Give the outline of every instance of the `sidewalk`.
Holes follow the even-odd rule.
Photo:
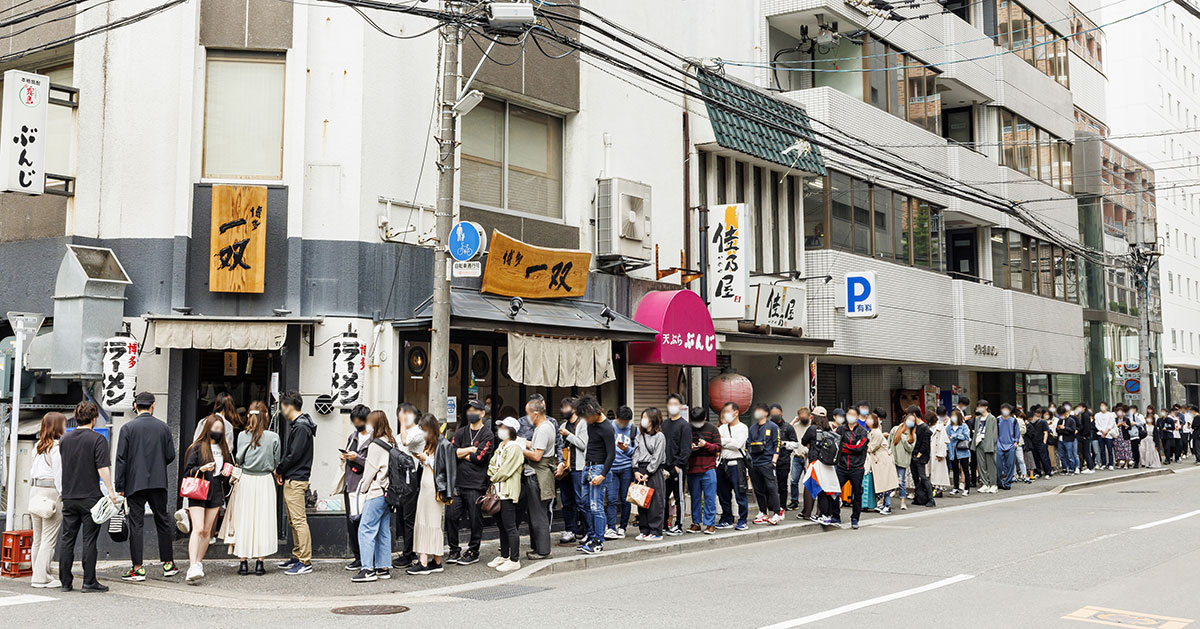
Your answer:
[[[339,604],[397,601],[396,593],[404,595],[403,599],[438,597],[512,582],[534,575],[559,574],[588,568],[640,561],[660,556],[702,551],[812,534],[855,534],[849,530],[849,513],[842,510],[846,530],[824,529],[813,522],[797,520],[799,512],[789,512],[786,520],[778,526],[753,526],[747,531],[720,530],[714,535],[687,534],[652,543],[634,541],[635,530],[624,540],[607,540],[603,554],[588,556],[574,550],[574,544],[554,547],[551,559],[540,561],[522,560],[522,570],[504,575],[485,566],[497,553],[497,542],[483,542],[480,563],[468,566],[448,565],[443,573],[412,577],[394,569],[392,579],[360,584],[350,582],[351,573],[343,569],[348,560],[317,560],[313,574],[287,577],[273,566],[279,559],[269,561],[267,576],[237,576],[237,561],[222,559],[205,561],[207,577],[198,587],[185,585],[183,569],[177,577],[163,578],[158,564],[147,566],[148,581],[137,584],[121,582],[119,576],[127,565],[111,565],[101,570],[101,576],[118,594],[159,599],[167,598],[198,605],[231,607],[317,607]],[[1046,498],[1092,486],[1161,475],[1194,468],[1190,462],[1152,470],[1106,470],[1092,475],[1060,476],[1028,484],[1016,483],[1012,490],[991,494],[971,493],[969,497],[948,496],[937,499],[937,508],[911,507],[906,511],[895,510],[890,517],[864,511],[862,526],[884,524],[890,519],[935,514],[948,508],[975,508],[1000,500]],[[528,548],[527,539],[522,537],[522,556]]]

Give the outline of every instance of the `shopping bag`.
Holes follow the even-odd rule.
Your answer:
[[[199,477],[199,472],[194,476],[188,476],[182,479],[180,494],[181,497],[199,501],[207,501],[210,487],[210,482]]]
[[[648,509],[655,489],[648,487],[645,483],[630,483],[627,496],[627,502],[634,504],[643,509]]]

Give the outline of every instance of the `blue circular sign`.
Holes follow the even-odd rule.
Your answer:
[[[479,256],[486,247],[486,236],[482,227],[477,223],[469,221],[459,221],[452,227],[450,236],[447,245],[450,254],[454,260],[462,262],[469,261]]]
[[[1140,381],[1133,379],[1129,379],[1125,381],[1124,389],[1129,393],[1140,393]]]

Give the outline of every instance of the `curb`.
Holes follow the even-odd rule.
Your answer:
[[[1047,491],[1053,494],[1060,494],[1081,489],[1134,480],[1144,478],[1177,473],[1174,469],[1167,467],[1163,467],[1124,475],[1104,477],[1083,481],[1061,485]]]

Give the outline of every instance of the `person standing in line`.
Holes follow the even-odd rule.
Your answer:
[[[563,460],[556,469],[564,527],[559,543],[568,544],[577,541],[586,542],[588,516],[586,501],[587,492],[584,479],[584,459],[587,446],[587,423],[580,420],[576,412],[576,398],[568,397],[561,400],[561,411],[564,422],[558,426],[558,436],[564,441]]]
[[[423,575],[441,572],[445,569],[442,562],[445,549],[443,492],[448,493],[453,491],[453,478],[440,478],[439,470],[448,463],[453,466],[454,454],[449,442],[440,436],[441,424],[432,414],[426,413],[419,421],[418,426],[426,436],[415,456],[421,468],[419,492],[414,527],[414,551],[419,555],[418,563],[405,570],[408,575]]]
[[[1168,415],[1161,418],[1154,424],[1155,430],[1146,429],[1148,434],[1153,436],[1149,441],[1150,443],[1161,442],[1162,454],[1159,461],[1164,461],[1169,465],[1176,457],[1176,442],[1175,435],[1179,435],[1175,415]],[[1141,459],[1145,462],[1147,447],[1141,447]],[[1147,439],[1143,439],[1143,444],[1147,443]]]
[[[934,507],[935,503],[932,484],[926,471],[932,457],[932,430],[921,416],[919,409],[914,405],[907,408],[906,427],[910,427],[915,437],[910,472],[913,476],[914,488],[914,495],[913,504]]]
[[[77,426],[60,440],[59,449],[62,465],[62,524],[58,546],[59,576],[62,592],[73,591],[73,565],[77,542],[82,529],[82,556],[83,578],[82,593],[106,592],[110,589],[96,579],[97,541],[101,526],[92,520],[91,509],[106,494],[114,504],[121,500],[114,490],[110,472],[110,453],[108,441],[92,429],[99,412],[95,404],[85,400],[75,407],[73,416]]]
[[[226,392],[221,392],[215,397],[212,408],[212,414],[222,419],[228,448],[232,452],[235,448],[233,439],[235,431],[240,431],[243,426],[241,418],[237,415],[236,406],[231,395]],[[199,421],[195,427],[193,437],[193,441],[202,437],[203,422]]]
[[[467,424],[457,429],[452,441],[457,459],[455,485],[455,497],[448,509],[446,525],[446,536],[450,548],[445,562],[468,566],[479,561],[479,551],[483,534],[483,516],[479,499],[487,492],[489,484],[488,464],[494,448],[494,437],[486,417],[485,405],[477,400],[470,400],[467,405],[466,414]],[[470,535],[467,551],[463,553],[459,544],[459,529],[465,516],[468,521]]]
[[[525,458],[522,453],[522,448],[516,442],[519,424],[515,418],[506,417],[497,424],[499,443],[488,464],[488,478],[493,483],[500,499],[499,532],[500,551],[498,557],[486,564],[500,572],[510,572],[520,568],[520,544],[516,511],[522,486],[522,474]]]
[[[1106,402],[1100,402],[1098,406],[1098,412],[1094,415],[1096,436],[1099,449],[1098,459],[1100,468],[1110,470],[1114,469],[1114,439],[1117,433],[1116,424],[1116,414],[1110,411]]]
[[[1019,437],[1017,446],[1014,453],[1017,466],[1017,471],[1021,482],[1027,484],[1032,483],[1029,472],[1032,462],[1031,450],[1026,446],[1026,436],[1028,429],[1025,414],[1023,410],[1017,410],[1014,414],[1018,428]]]
[[[1177,445],[1177,453],[1176,462],[1178,462],[1187,456],[1189,447],[1192,440],[1193,428],[1192,417],[1185,409],[1181,408],[1178,415],[1179,427],[1181,435],[1180,439]]]
[[[640,533],[635,539],[639,541],[661,541],[665,516],[666,501],[664,495],[664,467],[667,461],[667,445],[665,436],[662,432],[662,418],[657,408],[649,407],[642,413],[633,460],[635,481],[647,485],[652,491],[648,508],[639,506],[638,522]]]
[[[1033,440],[1034,456],[1038,478],[1051,478],[1054,472],[1050,462],[1049,453],[1049,436],[1050,428],[1049,411],[1038,407],[1034,407],[1032,420],[1027,429],[1027,435]]]
[[[577,401],[577,413],[586,422],[587,434],[587,447],[585,453],[584,477],[587,496],[589,532],[588,539],[576,549],[587,554],[597,554],[603,551],[603,544],[611,528],[606,521],[607,511],[607,494],[611,485],[609,478],[616,451],[613,427],[594,397],[585,396]]]
[[[358,573],[350,579],[354,582],[369,582],[390,578],[392,538],[391,519],[392,511],[388,505],[384,494],[389,487],[389,469],[391,449],[399,447],[392,433],[389,420],[383,411],[371,411],[366,418],[371,437],[362,466],[361,478],[354,491],[358,494],[356,499],[361,505],[360,517],[356,542],[359,547],[362,566]]]
[[[791,423],[784,421],[782,405],[772,404],[770,408],[770,419],[779,428],[780,446],[779,457],[776,464],[777,493],[782,512],[786,510],[785,503],[788,496],[788,482],[792,465],[793,451],[799,446],[797,434]]]
[[[1192,428],[1192,439],[1190,445],[1191,451],[1195,458],[1194,465],[1200,465],[1200,407],[1193,405],[1189,407],[1188,414],[1190,424]]]
[[[882,420],[877,413],[868,414],[867,424],[869,429],[867,447],[870,473],[873,477],[874,487],[877,497],[877,503],[881,503],[879,514],[886,515],[891,514],[891,495],[899,485],[899,481],[894,460],[888,447],[888,437],[881,429]]]
[[[998,464],[998,471],[997,482],[999,489],[1010,490],[1016,468],[1016,458],[1020,434],[1016,419],[1012,414],[1012,405],[1006,402],[1000,406],[1000,417],[996,420],[997,430],[996,456]]]
[[[810,409],[803,407],[798,410],[796,415],[790,422],[794,434],[790,469],[788,479],[788,492],[781,492],[780,499],[791,498],[785,508],[791,510],[801,509],[802,503],[800,481],[804,474],[807,466],[807,446],[803,444],[802,439],[812,422]],[[811,504],[812,500],[810,496],[807,504]]]
[[[187,584],[198,584],[205,576],[203,562],[210,545],[210,541],[220,509],[224,506],[228,479],[232,472],[232,456],[228,449],[224,433],[224,424],[220,416],[210,415],[203,422],[205,429],[200,437],[187,448],[183,476],[196,477],[208,482],[207,498],[203,500],[189,499],[188,510],[191,522],[191,534],[189,540],[189,566],[186,576]]]
[[[1163,463],[1155,444],[1156,436],[1161,434],[1164,442],[1170,439],[1170,433],[1166,432],[1157,425],[1152,417],[1147,417],[1145,428],[1147,432],[1146,436],[1142,440],[1141,447],[1141,460],[1143,467],[1150,469],[1162,467]]]
[[[979,468],[980,484],[980,493],[995,493],[997,485],[996,470],[996,444],[998,433],[997,419],[989,412],[989,405],[987,400],[979,399],[976,406],[976,413],[977,427],[974,432],[973,450],[976,454],[976,460]]]
[[[957,407],[964,419],[973,437],[975,435],[978,427],[978,419],[975,415],[971,413],[969,406],[969,398],[965,395],[959,395],[957,402]],[[967,481],[967,488],[979,488],[979,477],[978,458],[974,447],[971,446],[968,466],[969,477]]]
[[[129,544],[132,567],[121,576],[124,581],[145,582],[146,574],[143,561],[145,507],[149,504],[155,522],[159,553],[164,576],[169,577],[179,573],[173,559],[174,522],[172,513],[168,509],[167,481],[167,465],[175,460],[176,454],[171,430],[165,422],[153,416],[155,401],[153,393],[143,391],[134,397],[134,409],[137,416],[119,429],[115,466],[114,483],[118,494],[125,497],[128,507]]]
[[[1059,438],[1059,451],[1062,468],[1067,475],[1074,475],[1079,466],[1077,455],[1077,444],[1076,439],[1078,427],[1077,418],[1071,414],[1071,408],[1065,404],[1059,410],[1058,434]]]
[[[752,523],[776,525],[783,519],[783,512],[780,508],[779,503],[777,480],[774,472],[780,449],[778,427],[769,420],[769,408],[764,404],[759,403],[754,406],[753,414],[756,422],[749,427],[749,438],[747,446],[750,457],[750,477],[759,509],[759,513]]]
[[[306,498],[312,466],[316,425],[307,413],[302,413],[303,399],[297,391],[288,391],[280,399],[280,409],[290,426],[286,447],[276,473],[276,483],[283,485],[283,499],[293,538],[292,557],[276,566],[291,576],[312,573],[312,546],[307,517]]]
[[[848,420],[838,427],[836,432],[839,442],[839,451],[836,464],[836,473],[839,487],[844,487],[847,482],[851,485],[851,529],[858,529],[863,499],[863,484],[867,451],[868,431],[856,421]],[[840,528],[841,524],[840,508],[833,511],[831,524]]]
[[[748,506],[746,480],[748,474],[745,448],[749,437],[748,427],[739,421],[740,409],[736,403],[728,402],[722,407],[718,431],[721,447],[717,469],[717,485],[718,499],[721,509],[721,517],[715,528],[720,529],[734,528],[739,531],[747,529]],[[735,525],[733,506],[735,502],[737,507],[737,520]]]
[[[906,417],[891,430],[889,437],[889,445],[896,468],[898,483],[898,493],[901,510],[907,510],[907,486],[908,474],[911,467],[913,453],[915,446],[915,418],[910,424],[907,411]]]
[[[629,486],[633,481],[633,466],[632,461],[637,433],[637,429],[632,422],[633,416],[632,409],[627,406],[620,406],[617,411],[613,426],[616,452],[611,473],[615,491],[610,494],[608,520],[615,524],[616,539],[625,539],[632,506],[627,500]]]
[[[1145,416],[1138,412],[1138,407],[1131,406],[1127,409],[1126,416],[1130,423],[1129,428],[1129,435],[1132,458],[1132,467],[1137,468],[1141,466],[1140,447],[1141,441],[1145,434]]]
[[[245,429],[236,440],[238,447],[234,455],[239,477],[225,520],[232,523],[235,538],[230,553],[240,559],[239,575],[249,574],[248,559],[256,559],[254,574],[261,576],[265,574],[264,559],[278,551],[277,503],[275,487],[272,476],[282,457],[282,451],[278,434],[268,429],[270,421],[266,404],[257,400],[251,403],[246,415]],[[358,544],[356,539],[351,541],[357,557]]]
[[[523,454],[526,460],[523,475],[522,498],[526,503],[526,517],[529,524],[529,533],[531,548],[526,555],[527,559],[536,560],[549,558],[551,552],[550,537],[550,503],[555,495],[554,474],[557,463],[555,452],[556,444],[556,429],[545,413],[545,402],[539,397],[530,397],[526,407],[526,415],[534,428]]]
[[[1114,448],[1117,469],[1126,469],[1131,468],[1133,459],[1130,432],[1137,429],[1127,415],[1125,406],[1120,404],[1115,407],[1116,436],[1114,440]]]
[[[362,476],[372,438],[372,426],[367,422],[371,409],[363,404],[357,404],[351,408],[350,415],[352,430],[348,436],[345,448],[339,451],[344,464],[341,486],[345,508],[347,531],[347,540],[354,560],[344,568],[349,571],[357,572],[362,569],[361,557],[358,540],[361,518],[363,497],[357,490]],[[242,443],[239,435],[239,452]],[[240,486],[237,493],[241,493]]]
[[[33,535],[31,551],[31,567],[33,572],[31,582],[32,588],[61,588],[61,580],[52,577],[52,561],[63,518],[62,487],[63,478],[61,453],[59,441],[65,433],[66,417],[60,412],[48,412],[42,418],[30,472],[30,488],[28,509],[33,521]]]
[[[947,452],[952,474],[950,495],[961,494],[965,496],[970,494],[967,485],[968,477],[967,464],[969,463],[970,431],[965,422],[960,411],[956,408],[950,412],[950,423],[946,430],[949,441]]]
[[[692,525],[686,532],[693,533],[714,534],[716,530],[717,496],[717,459],[721,449],[721,439],[717,428],[707,421],[707,412],[705,408],[696,407],[689,410],[692,436],[692,451],[688,468],[688,483],[691,496],[691,511]]]
[[[1098,449],[1095,445],[1095,423],[1094,414],[1081,402],[1076,404],[1075,411],[1077,422],[1077,436],[1076,440],[1079,460],[1077,472],[1083,474],[1094,474]]]
[[[667,475],[665,481],[666,491],[665,500],[666,526],[663,532],[670,537],[683,534],[682,523],[684,513],[685,479],[686,471],[690,457],[692,439],[690,423],[683,416],[684,409],[682,396],[672,393],[667,399],[667,418],[662,423],[662,431],[667,443],[667,461],[665,467]],[[672,508],[672,499],[674,499],[674,508]]]
[[[926,421],[932,432],[931,443],[931,455],[928,473],[931,484],[934,488],[934,497],[943,496],[946,490],[952,486],[949,471],[949,465],[947,461],[949,440],[946,430],[949,420],[944,407],[938,405],[932,423]]]
[[[394,537],[402,540],[401,552],[393,562],[392,567],[398,569],[406,569],[417,563],[417,557],[413,550],[414,529],[419,491],[412,491],[402,499],[400,508],[396,510]],[[397,413],[398,419],[396,437],[401,447],[401,452],[412,459],[418,475],[421,468],[414,455],[424,441],[424,433],[417,424],[422,413],[411,403],[403,403],[398,406]]]

